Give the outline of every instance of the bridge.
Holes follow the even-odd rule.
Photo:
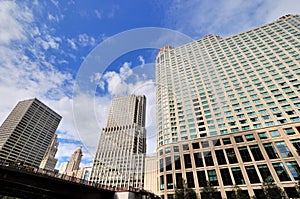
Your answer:
[[[33,168],[14,163],[10,164],[0,162],[0,196],[8,196],[33,199],[40,198],[62,198],[69,199],[67,198],[78,199],[109,199],[120,198],[117,196],[123,192],[130,192],[126,195],[134,195],[134,198],[147,199],[155,199],[160,198],[146,191],[132,188],[125,189],[110,187],[69,176],[41,169]]]

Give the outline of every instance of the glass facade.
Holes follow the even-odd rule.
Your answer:
[[[209,35],[199,40],[175,48],[168,46],[161,49],[156,57],[156,80],[157,136],[158,158],[165,160],[170,154],[164,152],[167,147],[173,148],[174,160],[168,171],[160,171],[159,175],[165,176],[171,173],[182,172],[181,178],[187,182],[188,186],[195,189],[198,198],[203,198],[202,188],[208,180],[210,185],[215,187],[220,195],[215,197],[226,198],[235,184],[240,186],[250,197],[261,193],[261,186],[264,181],[273,181],[282,188],[292,187],[299,178],[300,146],[300,80],[300,58],[299,53],[300,15],[289,15],[271,23],[224,39],[214,35]],[[166,197],[175,191],[173,181],[173,189],[162,188],[160,194]],[[157,167],[161,168],[163,163],[159,162]]]

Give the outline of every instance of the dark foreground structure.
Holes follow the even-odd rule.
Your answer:
[[[66,198],[79,199],[105,199],[122,198],[124,197],[115,196],[116,193],[125,192],[129,192],[131,196],[134,195],[134,198],[159,198],[154,195],[143,191],[134,189],[124,190],[89,182],[84,180],[69,176],[59,174],[40,169],[25,166],[21,164],[12,163],[8,164],[6,163],[2,165],[0,161],[0,196],[11,196],[13,197],[34,199],[39,198],[61,198],[68,199]]]

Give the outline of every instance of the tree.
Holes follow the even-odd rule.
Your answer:
[[[187,183],[186,184],[185,180],[181,180],[183,181],[181,182],[176,186],[175,191],[175,199],[197,199],[196,193],[195,192],[192,188],[188,188]]]
[[[239,186],[235,185],[232,191],[233,191],[233,192],[230,197],[232,198],[230,199],[244,199],[249,198],[249,196],[243,192],[241,188]]]
[[[286,198],[285,195],[284,191],[273,182],[271,181],[266,181],[268,182],[263,182],[262,187],[262,189],[264,193],[266,199],[282,199]]]
[[[215,199],[219,198],[218,193],[216,188],[212,186],[210,182],[207,181],[206,184],[207,185],[203,187],[201,194],[201,198],[210,199]]]

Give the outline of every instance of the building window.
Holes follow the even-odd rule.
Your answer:
[[[160,176],[160,190],[164,190],[164,176]]]
[[[172,174],[168,174],[166,175],[167,185],[167,189],[173,189],[173,183]]]
[[[179,152],[179,146],[174,146],[173,148],[174,152]]]
[[[250,149],[255,160],[255,161],[264,160],[264,158],[258,145],[254,145],[250,146]]]
[[[275,138],[276,137],[280,137],[280,133],[276,130],[272,131],[270,131],[271,137]]]
[[[171,152],[171,148],[170,147],[166,147],[168,148],[165,148],[165,152],[166,154]]]
[[[164,162],[163,164],[164,160],[162,159],[160,159],[160,172],[163,172],[164,170]]]
[[[207,141],[203,141],[201,142],[202,148],[208,148],[209,146],[209,142]]]
[[[213,158],[212,157],[211,152],[204,152],[204,157],[206,166],[214,166]]]
[[[221,174],[223,183],[224,186],[229,185],[233,185],[229,171],[229,169],[227,168],[223,169],[220,169]]]
[[[209,170],[207,171],[208,175],[208,180],[211,186],[218,186],[219,185],[217,176],[215,170]]]
[[[283,158],[290,157],[292,157],[292,155],[289,149],[286,145],[284,141],[279,141],[281,142],[275,142],[275,143],[281,154]]]
[[[217,140],[213,140],[212,142],[214,146],[220,146],[221,144],[220,140],[218,138]]]
[[[299,156],[300,154],[300,139],[293,139],[295,140],[290,140],[290,141],[292,144],[294,148],[298,154]]]
[[[199,187],[204,187],[208,184],[206,184],[206,180],[205,171],[197,171],[197,175]]]
[[[195,163],[196,167],[203,167],[204,165],[203,166],[202,154],[200,153],[194,153],[194,155]]]
[[[232,171],[235,182],[236,185],[240,185],[245,184],[245,181],[242,173],[240,168],[238,167],[234,168],[232,168]]]
[[[261,165],[258,165],[258,168],[264,182],[273,182],[274,180],[271,174],[267,165],[265,164]]]
[[[243,137],[241,136],[235,136],[234,138],[236,143],[239,143],[244,142]]]
[[[273,163],[273,166],[276,172],[278,177],[280,180],[281,181],[290,181],[290,178],[287,173],[285,167],[284,169],[283,163]]]
[[[174,158],[175,170],[181,169],[181,165],[180,156],[174,156]]]
[[[228,148],[230,149],[225,149],[229,163],[231,164],[238,163],[238,162],[235,152],[233,148]]]
[[[189,150],[189,145],[188,144],[184,144],[183,146],[182,144],[183,151]]]
[[[159,152],[160,156],[163,155],[163,151],[162,148]]]
[[[252,141],[256,139],[254,137],[253,134],[247,134],[249,135],[245,135],[245,137],[247,141]]]
[[[215,150],[216,157],[219,165],[227,164],[226,161],[224,153],[222,149],[220,150]]]
[[[166,164],[166,171],[172,170],[172,164],[171,157],[167,157],[165,158]]]
[[[194,149],[199,149],[200,148],[199,143],[200,142],[195,142],[197,143],[192,143],[193,150]]]
[[[238,149],[241,157],[244,163],[245,162],[251,162],[252,161],[249,153],[247,147],[239,147]]]
[[[190,154],[184,154],[184,158],[185,168],[192,168],[191,157],[190,159]]]
[[[268,137],[267,133],[265,132],[261,132],[263,133],[258,133],[259,138],[262,139],[267,139]]]
[[[194,183],[194,179],[193,172],[186,172],[186,175],[188,188],[194,188],[195,187]]]
[[[223,138],[222,141],[223,139],[223,143],[224,145],[231,144],[231,142],[230,138]]]
[[[299,166],[296,161],[291,161],[293,162],[286,162],[287,165],[289,169],[295,180],[300,180],[300,170]]]
[[[294,132],[293,128],[285,128],[284,131],[286,135],[291,135],[295,134],[295,130]]]
[[[273,143],[267,143],[262,145],[264,146],[266,152],[267,152],[268,155],[270,159],[274,159],[278,158],[278,155],[273,145],[271,144]]]
[[[182,173],[176,173],[176,188],[183,188],[183,184]]]
[[[260,181],[254,166],[247,166],[246,168],[245,166],[246,170],[250,183],[259,183]]]

